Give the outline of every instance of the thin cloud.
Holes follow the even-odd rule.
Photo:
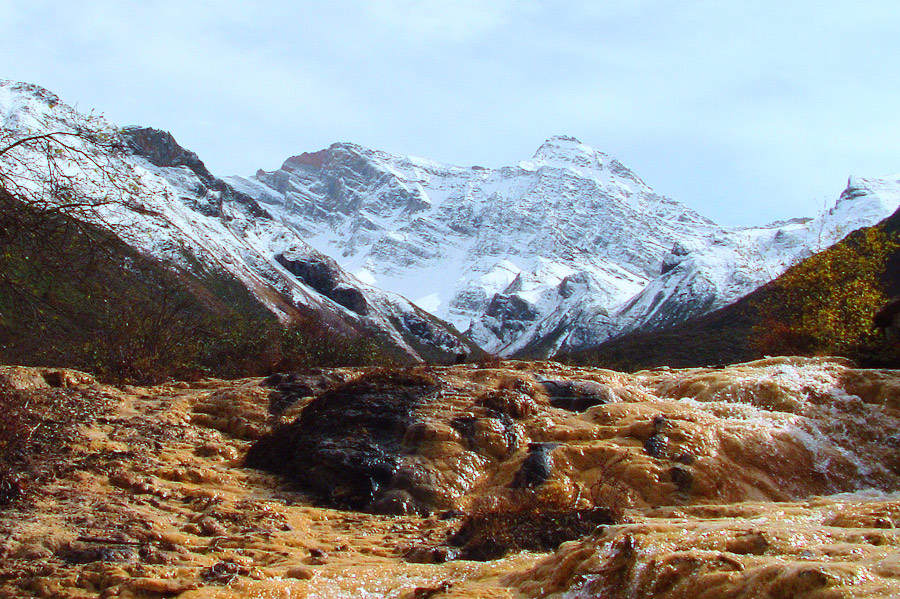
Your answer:
[[[899,3],[862,0],[851,5],[835,1],[761,0],[751,3],[645,0],[618,1],[458,0],[371,0],[297,1],[75,0],[63,4],[36,0],[0,6],[0,28],[9,51],[0,54],[0,75],[44,85],[85,110],[96,109],[120,124],[138,123],[168,128],[220,175],[274,168],[287,156],[345,141],[462,164],[506,165],[529,157],[545,137],[569,133],[619,158],[656,189],[725,224],[750,224],[811,213],[825,196],[835,198],[850,174],[874,176],[900,171],[900,122],[895,113],[900,84]]]
[[[366,0],[365,4],[368,13],[378,21],[380,25],[387,26],[413,40],[420,42],[439,42],[446,41],[458,43],[480,37],[506,24],[517,11],[527,9],[530,3],[519,0],[495,0],[491,2],[480,0],[432,0],[425,2],[418,0]]]

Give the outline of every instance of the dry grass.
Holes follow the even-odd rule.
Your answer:
[[[0,506],[7,505],[26,494],[30,487],[44,484],[72,467],[70,456],[72,443],[78,436],[78,428],[108,411],[111,406],[108,396],[85,389],[54,388],[25,390],[5,388],[0,390],[0,409],[4,415],[0,422]]]

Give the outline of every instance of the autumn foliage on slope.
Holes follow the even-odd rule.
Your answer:
[[[900,294],[900,247],[896,240],[900,234],[900,214],[895,214],[876,227],[851,234],[847,239],[795,265],[779,278],[730,305],[665,329],[636,331],[587,350],[555,357],[565,362],[630,371],[660,366],[685,367],[716,365],[749,361],[767,355],[790,355],[839,354],[858,360],[862,366],[900,367],[900,349],[873,329],[873,316],[886,302],[886,294]]]
[[[794,266],[770,284],[769,292],[757,304],[760,320],[753,330],[752,344],[760,353],[809,355],[828,354],[856,357],[860,350],[878,342],[873,326],[874,315],[887,301],[881,281],[888,258],[898,247],[897,242],[880,228],[871,227]]]

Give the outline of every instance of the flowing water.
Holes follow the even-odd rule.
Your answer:
[[[491,368],[473,365],[415,370],[436,383],[437,391],[417,398],[399,435],[399,464],[428,482],[428,508],[387,515],[328,508],[301,486],[242,465],[248,449],[278,422],[268,411],[270,389],[259,379],[181,383],[149,388],[100,386],[70,373],[54,378],[30,368],[0,371],[0,387],[26,389],[39,403],[61,394],[84,409],[57,443],[48,445],[19,476],[25,493],[0,511],[0,597],[360,598],[691,597],[900,597],[900,456],[900,372],[856,370],[841,360],[781,358],[718,369],[659,370],[628,374],[547,363],[506,362]],[[616,523],[592,526],[557,548],[521,546],[494,560],[453,559],[459,549],[446,542],[470,514],[516,512],[524,502],[538,527],[552,528],[560,521],[540,519],[540,511],[605,509]],[[553,397],[548,382],[582,385],[603,400],[564,406]],[[521,519],[485,534],[519,539],[535,528]],[[331,374],[348,381],[374,375],[350,369]],[[279,419],[288,423],[310,403],[305,398]],[[35,434],[64,424],[49,412]]]

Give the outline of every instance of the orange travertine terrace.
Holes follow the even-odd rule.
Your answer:
[[[778,358],[716,369],[658,370],[628,374],[542,362],[511,362],[385,371],[346,369],[300,373],[292,380],[309,386],[309,394],[285,402],[264,379],[210,380],[145,388],[103,386],[77,371],[7,367],[0,370],[0,386],[35,410],[27,467],[6,477],[15,489],[0,512],[0,597],[357,598],[691,597],[894,597],[900,595],[900,495],[899,436],[900,372],[855,369],[845,361],[823,358]],[[349,446],[365,457],[374,446],[391,469],[360,493],[358,461],[339,468]],[[599,400],[565,403],[553,394],[565,385],[597,393]],[[330,409],[354,414],[348,433],[330,433]],[[548,548],[546,537],[574,528],[582,527],[574,538]],[[367,404],[398,407],[398,416],[365,413]],[[246,467],[248,450],[261,463],[281,476]],[[384,428],[369,429],[369,415]]]

